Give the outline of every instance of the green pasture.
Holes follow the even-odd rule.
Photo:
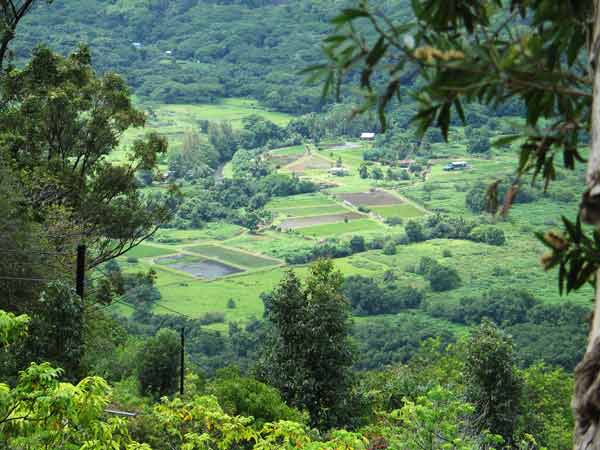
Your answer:
[[[125,257],[142,258],[148,258],[161,256],[170,254],[177,253],[177,250],[172,248],[166,247],[162,247],[140,244],[127,252]]]
[[[422,216],[425,214],[424,211],[411,204],[406,203],[404,204],[395,205],[387,206],[380,206],[370,207],[370,209],[381,216],[385,218],[395,217],[404,218],[413,218]]]
[[[334,206],[338,205],[337,201],[321,193],[313,193],[309,194],[303,194],[286,197],[277,197],[272,199],[266,206],[267,209],[272,210],[277,210],[291,208],[306,208],[311,207]]]
[[[284,113],[269,111],[262,107],[256,101],[248,99],[230,98],[214,104],[159,104],[143,103],[137,106],[148,114],[148,119],[145,127],[127,130],[122,137],[120,149],[111,154],[110,160],[117,161],[124,160],[129,149],[135,140],[150,132],[157,132],[169,138],[169,149],[179,148],[182,144],[184,134],[188,130],[194,130],[199,132],[199,121],[206,120],[213,122],[229,121],[234,128],[242,128],[242,118],[252,115],[258,115],[281,126],[285,126],[294,117]]]
[[[243,228],[236,225],[219,222],[207,223],[202,229],[188,229],[184,230],[174,229],[161,229],[157,231],[153,238],[153,242],[169,244],[185,244],[198,241],[213,240],[217,240],[222,241],[236,236],[244,232]]]
[[[260,268],[277,265],[281,262],[273,259],[267,258],[241,251],[217,245],[209,244],[203,244],[184,248],[187,251],[200,254],[207,257],[214,257],[221,261],[239,266],[246,267],[251,269],[256,268]]]
[[[307,250],[313,247],[315,243],[313,239],[292,231],[288,232],[278,232],[269,230],[258,234],[244,234],[228,240],[224,243],[230,247],[237,247],[252,252],[260,253],[278,258],[285,258],[285,256],[299,251]]]
[[[305,153],[305,149],[304,145],[298,145],[294,146],[276,149],[269,152],[272,155],[277,156],[300,155],[304,154]]]

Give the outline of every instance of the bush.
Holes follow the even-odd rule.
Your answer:
[[[128,256],[126,261],[131,264],[135,264],[139,262],[139,259],[137,257],[133,256]]]
[[[357,253],[366,251],[366,246],[364,237],[362,236],[356,235],[358,236],[353,236],[350,241],[350,249],[351,247],[353,253]]]
[[[365,213],[369,213],[372,211],[369,208],[361,205],[362,206],[358,206],[358,211]]]
[[[491,245],[501,246],[505,244],[506,240],[504,232],[499,228],[494,226],[488,225],[482,225],[473,229],[469,235],[469,238],[474,241],[484,243]]]
[[[385,223],[390,226],[398,226],[403,224],[403,219],[400,217],[390,217],[385,220]]]
[[[461,280],[459,274],[454,268],[437,265],[430,271],[427,277],[431,288],[434,292],[439,292],[451,290],[457,288],[461,285]]]
[[[469,190],[466,196],[465,202],[468,209],[475,213],[480,213],[486,210],[486,198],[487,186],[483,182],[479,182]]]
[[[391,242],[389,242],[384,246],[383,251],[383,253],[386,255],[394,255],[398,252],[397,251],[395,243]]]
[[[411,220],[406,223],[405,230],[406,234],[410,242],[422,242],[425,238],[423,227],[421,223],[413,220]]]
[[[236,303],[234,299],[230,298],[227,303],[227,308],[231,309],[235,309],[236,307]]]
[[[443,257],[448,258],[452,257],[453,255],[451,251],[447,249],[443,250],[443,254],[442,252]]]

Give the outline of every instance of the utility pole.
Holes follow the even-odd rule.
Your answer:
[[[185,369],[184,362],[185,340],[185,327],[181,327],[181,331],[180,366],[180,395],[183,396],[184,394],[184,379]]]
[[[76,274],[76,292],[80,297],[83,301],[84,295],[84,291],[85,269],[86,245],[80,244],[77,248]]]

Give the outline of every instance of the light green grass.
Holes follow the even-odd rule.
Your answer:
[[[250,268],[260,268],[277,265],[279,261],[262,257],[248,253],[216,245],[208,244],[204,244],[190,247],[185,247],[186,251],[197,253],[204,256],[217,258],[217,259],[226,263],[231,263],[235,265]]]
[[[347,223],[343,222],[339,223],[331,224],[318,225],[302,228],[296,231],[304,235],[318,237],[324,237],[366,231],[384,230],[384,227],[379,223],[369,219],[359,219],[357,220],[351,220]]]
[[[313,247],[315,243],[313,239],[292,232],[288,233],[283,233],[272,231],[267,231],[260,234],[250,235],[252,234],[244,234],[226,241],[226,245],[243,249],[253,252],[265,254],[277,258],[283,259],[288,255],[301,251],[307,250]]]
[[[239,129],[243,126],[243,118],[252,115],[258,115],[281,126],[285,126],[294,117],[284,113],[269,111],[253,100],[248,99],[230,98],[214,104],[157,104],[145,103],[137,106],[150,114],[145,128],[131,129],[127,130],[121,139],[121,144],[119,149],[111,154],[109,159],[113,161],[121,161],[125,159],[128,151],[135,140],[150,132],[157,132],[169,138],[169,150],[177,149],[181,147],[186,130],[193,130],[200,132],[198,123],[201,119],[213,122],[231,121],[232,127]],[[207,136],[201,135],[201,139],[205,140]]]
[[[225,240],[241,234],[244,230],[243,228],[232,224],[217,222],[207,223],[202,229],[176,230],[178,229],[162,229],[157,232],[154,237],[154,241],[159,243],[176,244],[182,244],[205,240]]]
[[[312,194],[304,194],[286,197],[278,197],[271,200],[266,206],[267,209],[274,210],[285,208],[315,207],[328,206],[334,206],[339,204],[335,200],[320,193],[314,193]]]
[[[406,203],[406,204],[395,205],[389,206],[382,206],[370,207],[370,209],[385,218],[395,217],[404,218],[410,218],[419,217],[425,214],[422,210],[418,208],[411,204]]]
[[[156,257],[170,254],[177,253],[177,250],[173,248],[152,246],[148,245],[140,244],[127,252],[124,256],[127,257],[143,258]]]
[[[294,146],[288,147],[272,150],[269,153],[275,156],[301,155],[305,153],[305,149],[304,145],[298,145]]]

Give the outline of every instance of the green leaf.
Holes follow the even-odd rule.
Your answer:
[[[335,25],[342,25],[347,23],[357,18],[364,17],[369,17],[369,14],[365,11],[361,9],[348,8],[343,10],[342,13],[331,20],[331,23]]]

